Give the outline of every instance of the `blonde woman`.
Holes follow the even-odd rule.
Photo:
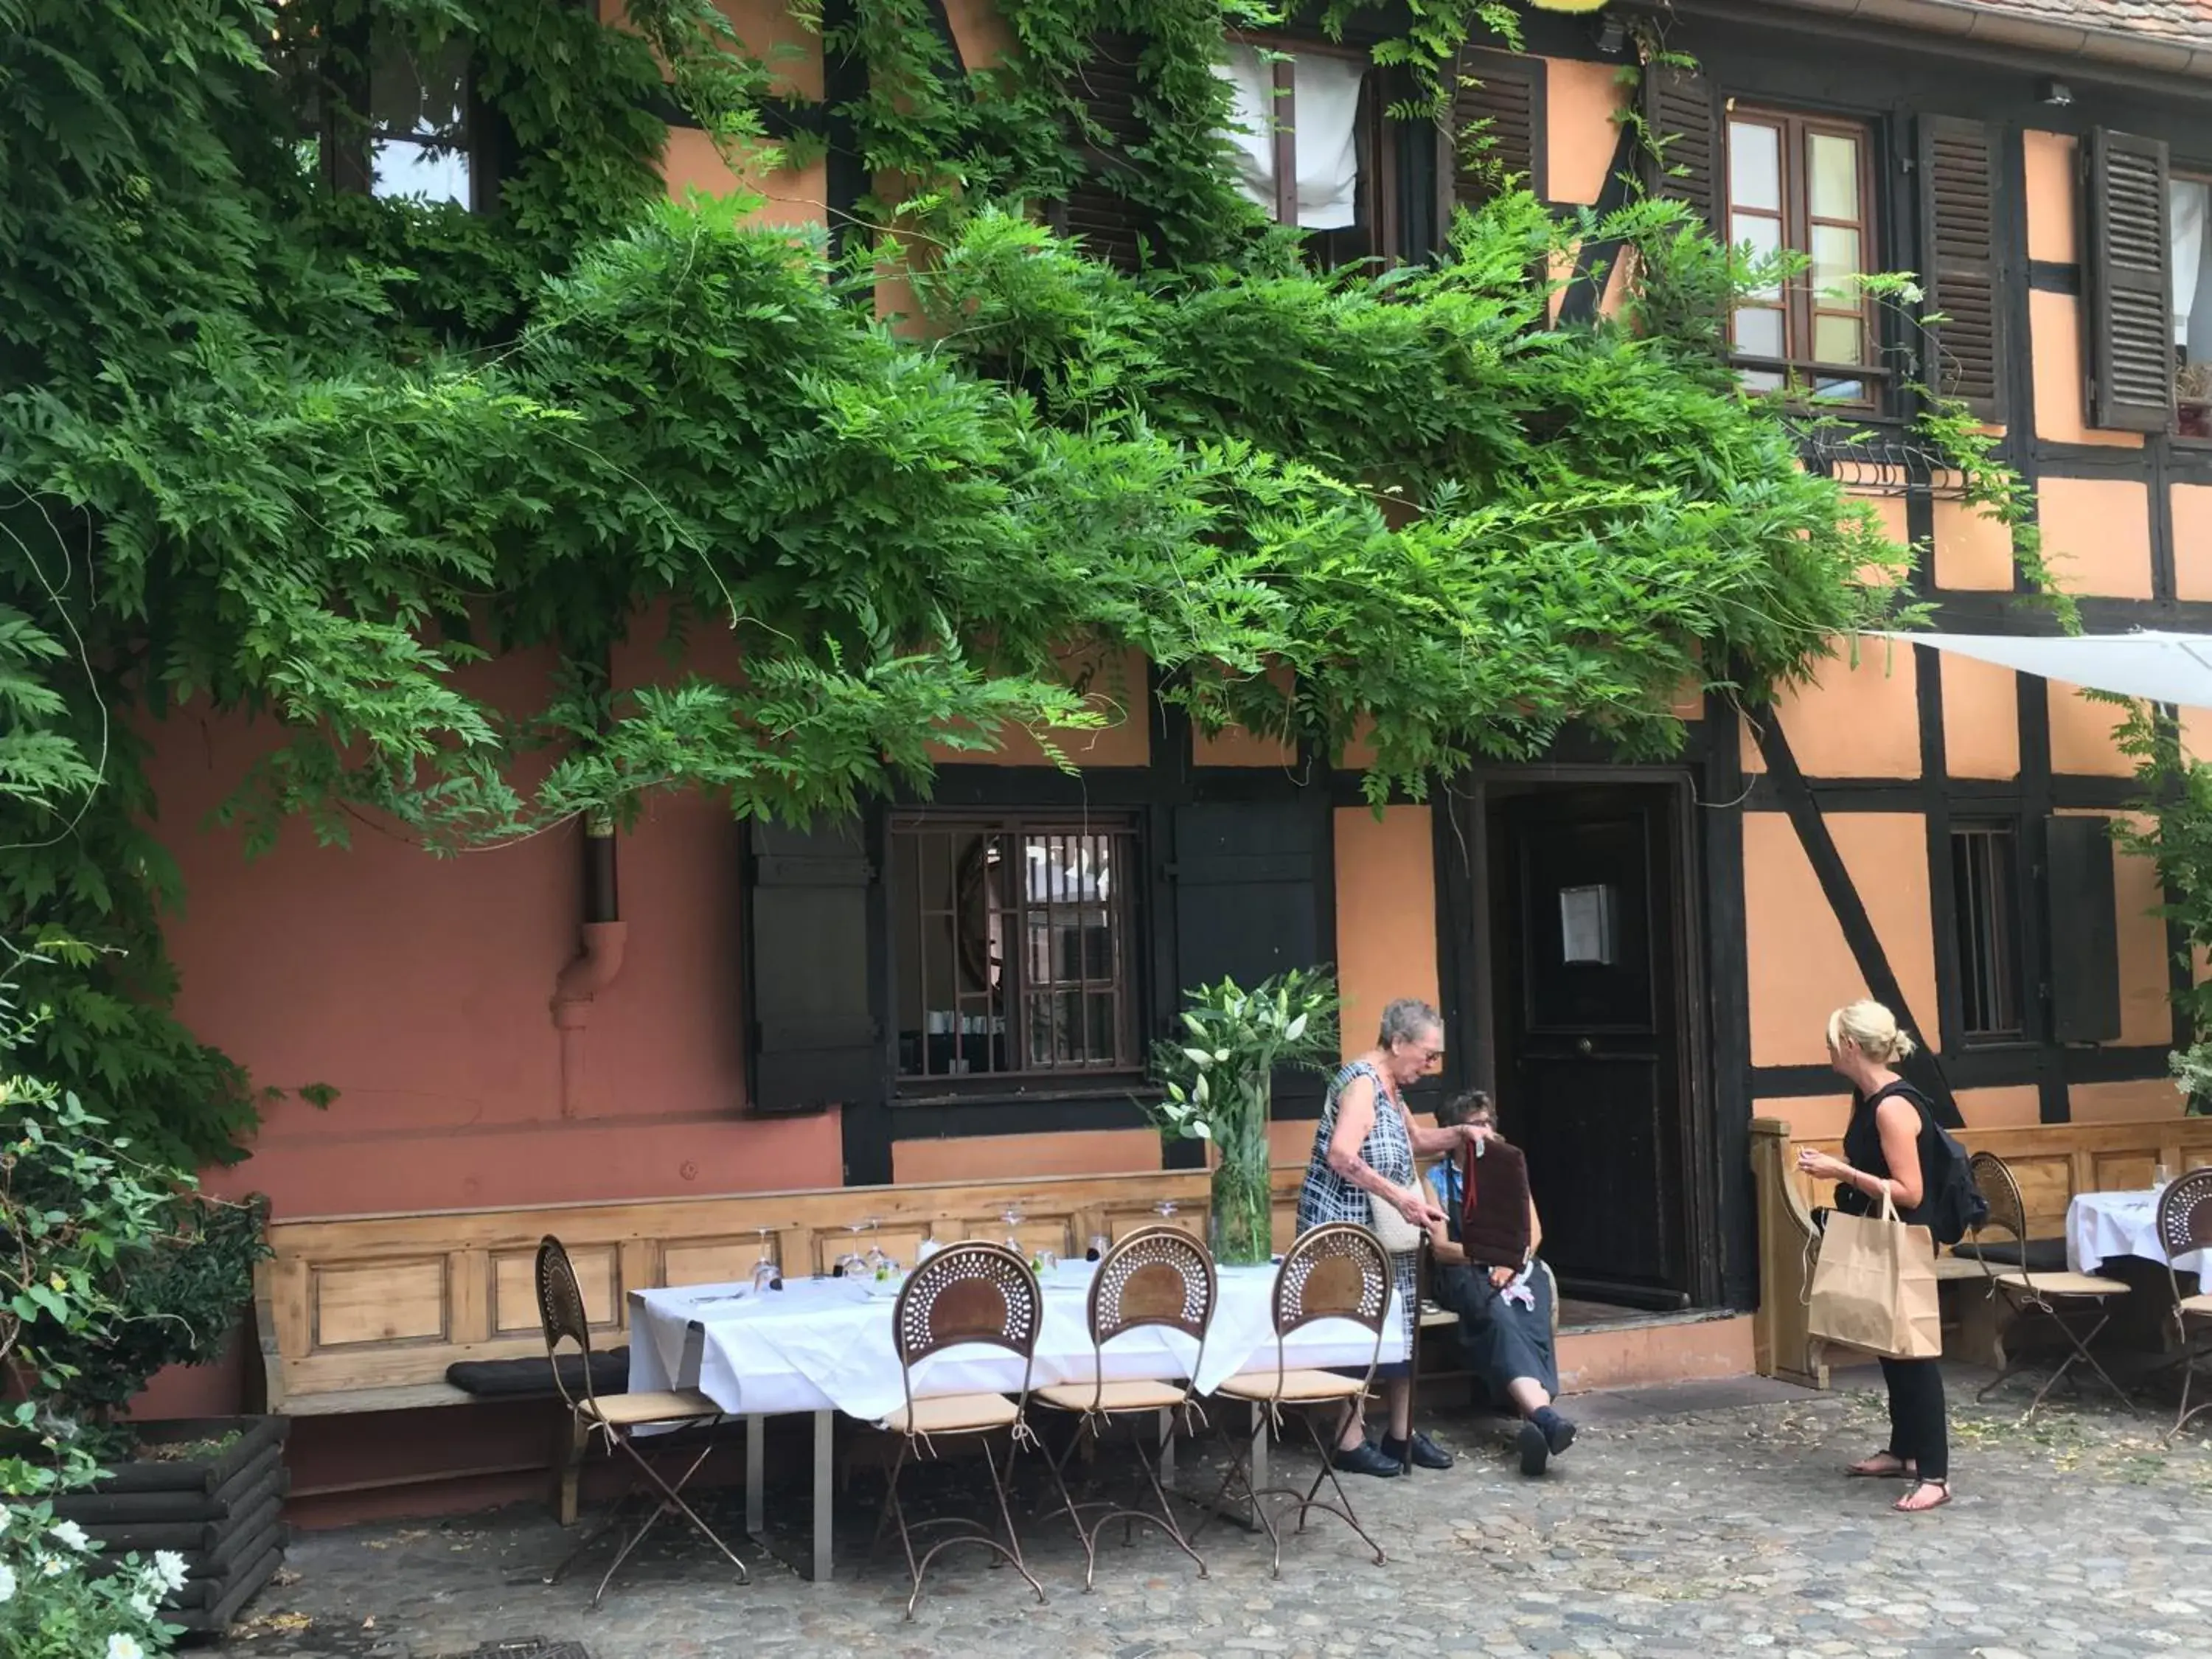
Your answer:
[[[1832,1067],[1853,1085],[1854,1104],[1840,1158],[1808,1148],[1799,1151],[1798,1169],[1813,1177],[1837,1182],[1836,1207],[1848,1214],[1879,1213],[1885,1194],[1907,1224],[1925,1224],[1941,1149],[1932,1113],[1925,1099],[1893,1069],[1913,1052],[1914,1044],[1887,1006],[1865,1000],[1837,1011],[1827,1022],[1826,1040]],[[1892,1437],[1887,1448],[1850,1467],[1851,1477],[1907,1480],[1912,1484],[1892,1507],[1904,1514],[1927,1512],[1950,1502],[1945,1401],[1938,1358],[1880,1360],[1888,1392]]]

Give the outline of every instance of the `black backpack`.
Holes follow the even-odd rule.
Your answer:
[[[1929,1167],[1923,1170],[1927,1183],[1919,1214],[1939,1247],[1953,1247],[1986,1219],[1990,1206],[1975,1183],[1967,1150],[1934,1117],[1931,1105],[1917,1090],[1901,1081],[1879,1091],[1866,1103],[1870,1109],[1889,1096],[1903,1097],[1915,1106],[1925,1127],[1934,1133],[1937,1147]]]

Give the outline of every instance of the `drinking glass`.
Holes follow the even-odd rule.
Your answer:
[[[1024,1249],[1018,1233],[1019,1225],[1024,1217],[1023,1208],[1019,1201],[1009,1201],[1001,1212],[1001,1219],[1007,1224],[1008,1233],[1006,1241],[1006,1247],[1018,1255],[1023,1254]]]
[[[2154,1164],[2153,1174],[2153,1190],[2162,1192],[2170,1184],[2171,1177],[2169,1168],[2163,1162]]]
[[[1057,1250],[1048,1245],[1038,1248],[1032,1261],[1033,1268],[1041,1280],[1049,1280],[1058,1274],[1060,1258]]]
[[[845,1224],[848,1237],[848,1248],[839,1258],[836,1265],[836,1276],[860,1280],[866,1277],[866,1261],[860,1247],[860,1238],[866,1226],[866,1221],[856,1221]]]
[[[1103,1234],[1094,1236],[1090,1239],[1087,1252],[1087,1260],[1093,1261],[1102,1261],[1111,1249],[1111,1240]]]
[[[752,1270],[751,1281],[753,1291],[761,1292],[781,1287],[781,1268],[773,1252],[772,1243],[775,1229],[763,1225],[756,1229],[759,1242],[760,1255]]]
[[[870,1217],[865,1222],[869,1241],[864,1261],[872,1277],[884,1277],[896,1266],[880,1247],[880,1218]]]
[[[1171,1224],[1179,1209],[1178,1204],[1173,1199],[1163,1198],[1155,1203],[1153,1209],[1164,1223]]]

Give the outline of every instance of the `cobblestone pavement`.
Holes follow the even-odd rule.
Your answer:
[[[1182,1659],[1182,1656],[1553,1655],[1985,1656],[1985,1659],[2079,1659],[2212,1652],[2212,1451],[2192,1437],[2169,1452],[2158,1444],[2165,1418],[2062,1403],[2023,1427],[2017,1397],[1975,1409],[1954,1383],[1955,1503],[1938,1514],[1911,1520],[1887,1511],[1899,1485],[1841,1479],[1841,1464],[1882,1443],[1879,1393],[1799,1394],[1768,1385],[1652,1391],[1580,1401],[1583,1438],[1542,1481],[1521,1479],[1495,1421],[1446,1415],[1437,1437],[1461,1454],[1453,1471],[1352,1486],[1389,1560],[1378,1569],[1334,1520],[1285,1543],[1282,1577],[1270,1578],[1264,1541],[1217,1525],[1201,1540],[1212,1575],[1205,1581],[1157,1537],[1103,1545],[1097,1590],[1083,1593],[1080,1554],[1062,1522],[1026,1526],[1047,1606],[976,1550],[942,1557],[915,1622],[902,1619],[907,1584],[890,1554],[858,1572],[877,1511],[872,1490],[855,1485],[836,1584],[812,1587],[748,1545],[754,1583],[741,1587],[697,1540],[673,1529],[623,1569],[600,1613],[586,1610],[596,1570],[549,1589],[538,1576],[566,1546],[542,1510],[526,1506],[461,1520],[307,1534],[294,1544],[286,1573],[220,1650],[223,1659],[430,1659],[532,1638],[581,1643],[592,1659],[681,1659],[718,1655],[1060,1656],[1061,1659]],[[736,1536],[739,1517],[719,1500],[714,1514]]]

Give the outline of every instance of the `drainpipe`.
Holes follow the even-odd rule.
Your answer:
[[[551,1012],[560,1041],[561,1113],[565,1120],[581,1115],[585,1079],[585,1030],[596,996],[617,979],[623,962],[628,927],[619,917],[616,828],[611,815],[596,813],[587,816],[582,823],[582,908],[578,954],[559,974],[551,1000]],[[610,665],[602,666],[603,685],[611,678]]]

